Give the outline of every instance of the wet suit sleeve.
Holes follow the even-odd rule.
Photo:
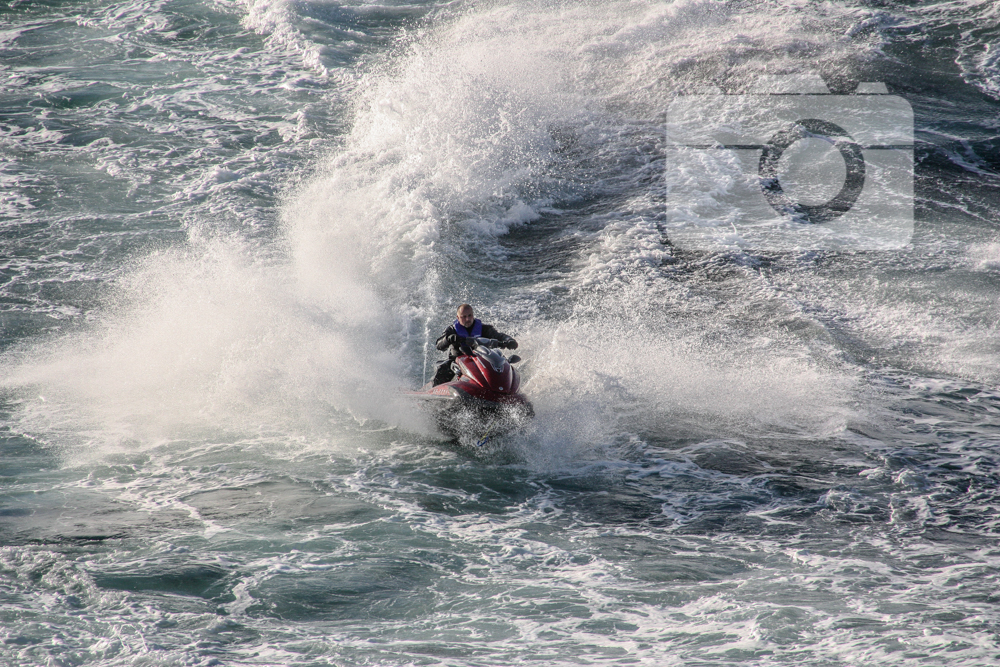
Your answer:
[[[444,351],[453,346],[457,346],[457,334],[453,326],[449,326],[441,336],[436,340],[436,348],[440,351]]]
[[[495,339],[500,341],[506,349],[516,349],[518,345],[515,339],[505,334],[498,331],[491,325],[484,324],[482,333],[484,337]]]

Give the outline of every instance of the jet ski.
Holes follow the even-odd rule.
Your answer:
[[[481,447],[492,439],[517,428],[534,416],[532,405],[520,391],[520,377],[512,365],[520,361],[518,354],[507,358],[497,348],[502,344],[498,340],[481,337],[468,339],[462,351],[467,353],[459,356],[452,362],[456,375],[452,381],[434,386],[429,382],[419,390],[404,393],[426,401],[435,414],[439,428],[448,436],[461,440],[471,436],[476,438],[475,445]]]

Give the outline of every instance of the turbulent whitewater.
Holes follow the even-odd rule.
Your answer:
[[[7,3],[0,9],[0,588],[0,663],[14,665],[509,665],[986,665],[1000,660],[1000,388],[1000,139],[1000,10],[990,1],[385,2],[314,0],[81,0]],[[817,74],[834,94],[850,94],[859,82],[879,82],[913,109],[913,235],[901,249],[756,248],[733,236],[716,248],[681,243],[669,192],[692,187],[720,230],[739,217],[729,197],[741,178],[723,161],[686,162],[668,147],[665,113],[673,100],[708,88],[741,95],[767,76]],[[460,302],[520,341],[522,390],[535,408],[532,423],[480,450],[449,441],[403,393],[428,381],[439,358],[433,344]]]

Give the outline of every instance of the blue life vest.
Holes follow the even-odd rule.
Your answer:
[[[459,336],[468,337],[481,337],[483,325],[480,319],[475,319],[472,328],[471,333],[456,319],[453,324],[456,332]]]

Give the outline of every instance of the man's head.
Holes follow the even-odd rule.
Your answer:
[[[473,324],[475,319],[472,306],[464,302],[457,310],[457,319],[462,326],[468,328]]]

